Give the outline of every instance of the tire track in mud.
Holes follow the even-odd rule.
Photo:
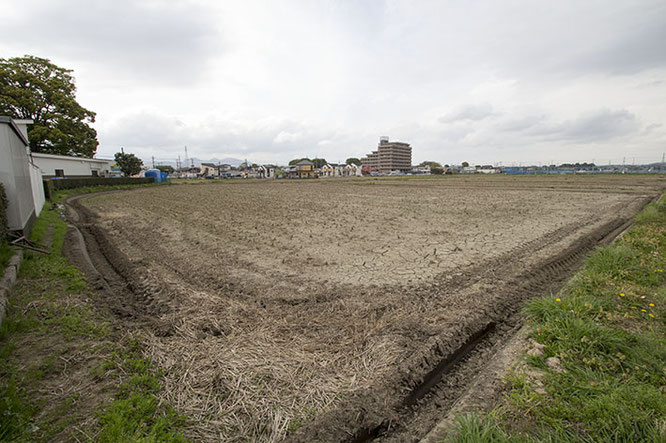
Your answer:
[[[546,259],[516,277],[503,280],[495,280],[493,293],[476,312],[469,312],[468,316],[439,336],[432,338],[403,363],[394,373],[370,388],[354,392],[334,409],[318,417],[285,440],[292,442],[318,441],[358,443],[372,441],[416,441],[425,436],[465,392],[469,381],[479,372],[483,371],[484,363],[521,327],[519,311],[525,300],[531,297],[556,292],[580,265],[586,255],[598,246],[609,243],[632,223],[632,218],[617,218],[602,225],[556,256]],[[575,222],[550,233],[545,237],[528,242],[493,260],[497,272],[515,266],[518,259],[546,246],[557,242],[565,232],[581,227],[583,223]],[[466,275],[471,271],[477,272],[478,277],[452,283],[456,290],[463,290],[490,276],[484,269],[489,263],[465,268]],[[643,198],[640,207],[646,205],[652,198]]]
[[[107,308],[121,320],[151,326],[159,333],[160,329],[155,317],[170,310],[162,289],[154,284],[140,263],[134,263],[111,242],[100,227],[94,223],[94,215],[77,200],[91,195],[80,195],[66,199],[65,204],[69,225],[64,252],[66,257],[85,272],[93,286],[106,295],[102,299]]]

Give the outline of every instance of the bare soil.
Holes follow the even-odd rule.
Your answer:
[[[143,332],[152,361],[165,372],[166,400],[191,419],[188,434],[196,440],[274,441],[286,438],[297,441],[367,441],[375,438],[409,442],[425,436],[456,400],[470,375],[483,369],[483,362],[519,324],[515,314],[525,298],[555,289],[593,247],[613,237],[666,183],[659,177],[449,177],[440,179],[324,180],[303,182],[247,181],[212,185],[159,187],[95,196],[72,202],[72,217],[86,239],[91,266],[98,269],[99,288],[107,290],[106,302],[127,325]],[[442,375],[464,364],[467,369],[443,380]]]

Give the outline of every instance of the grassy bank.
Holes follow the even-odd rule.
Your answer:
[[[0,239],[0,277],[4,271],[4,270],[14,253],[14,251],[5,240]]]
[[[581,270],[558,295],[531,301],[526,308],[533,346],[521,364],[510,374],[508,392],[498,406],[487,416],[470,415],[459,418],[457,429],[446,437],[446,441],[474,442],[485,441],[571,441],[666,442],[666,198],[662,198],[659,203],[649,205],[637,216],[635,225],[613,245],[600,249],[590,256]]]
[[[17,441],[71,441],[76,440],[112,442],[139,441],[183,441],[178,431],[183,425],[183,419],[167,406],[159,403],[160,375],[142,355],[140,342],[123,328],[115,328],[111,315],[97,308],[94,300],[98,295],[87,283],[84,275],[75,267],[70,265],[61,252],[67,228],[58,206],[68,194],[98,191],[88,188],[58,192],[52,204],[48,203],[33,227],[30,239],[49,248],[51,255],[26,252],[17,283],[10,295],[8,313],[0,329],[0,440]]]

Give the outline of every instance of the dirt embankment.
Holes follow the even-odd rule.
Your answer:
[[[556,288],[589,250],[614,235],[651,195],[645,184],[593,182],[494,180],[490,182],[418,181],[357,181],[293,183],[269,182],[157,188],[93,197],[72,204],[80,218],[76,223],[89,245],[90,263],[99,270],[108,306],[129,324],[143,330],[151,359],[165,371],[166,399],[194,420],[189,435],[202,440],[225,439],[327,441],[417,438],[424,435],[463,389],[466,381],[518,324],[514,314],[524,298]]]

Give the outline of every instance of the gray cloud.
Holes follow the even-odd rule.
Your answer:
[[[483,104],[465,105],[460,107],[451,113],[440,118],[439,121],[443,123],[448,123],[458,121],[480,121],[493,115],[493,107],[488,103]]]
[[[217,33],[212,18],[194,4],[165,2],[137,2],[126,0],[107,2],[69,0],[54,2],[27,1],[22,6],[23,14],[16,20],[4,23],[1,35],[21,41],[24,46],[29,46],[32,53],[48,58],[57,57],[83,61],[103,68],[110,79],[127,79],[153,84],[167,83],[178,86],[187,84],[199,78],[205,66],[207,58],[221,49],[221,38]]]
[[[531,127],[526,131],[531,135],[542,136],[550,140],[563,140],[580,142],[608,140],[629,135],[638,132],[640,126],[635,115],[624,109],[616,110],[603,109],[583,115],[576,119],[566,121],[559,123],[550,123],[546,122],[540,125]]]
[[[179,118],[147,112],[139,112],[123,116],[101,131],[107,134],[105,144],[99,148],[106,156],[110,156],[122,146],[144,158],[154,155],[161,159],[176,159],[179,155],[184,156],[184,145],[188,146],[190,155],[204,159],[212,157],[238,156],[247,157],[254,162],[276,162],[298,157],[328,155],[330,159],[344,160],[346,152],[354,153],[353,141],[356,137],[324,129],[320,130],[300,122],[276,118],[256,121],[251,124],[246,124],[229,120],[204,119],[193,124],[183,123]]]
[[[604,39],[591,47],[586,45],[582,51],[572,51],[576,55],[570,59],[569,65],[570,69],[581,70],[587,70],[622,75],[630,74],[661,66],[666,65],[666,50],[664,46],[666,39],[666,3],[662,2],[629,2],[620,12],[628,14],[625,20],[610,23]]]

